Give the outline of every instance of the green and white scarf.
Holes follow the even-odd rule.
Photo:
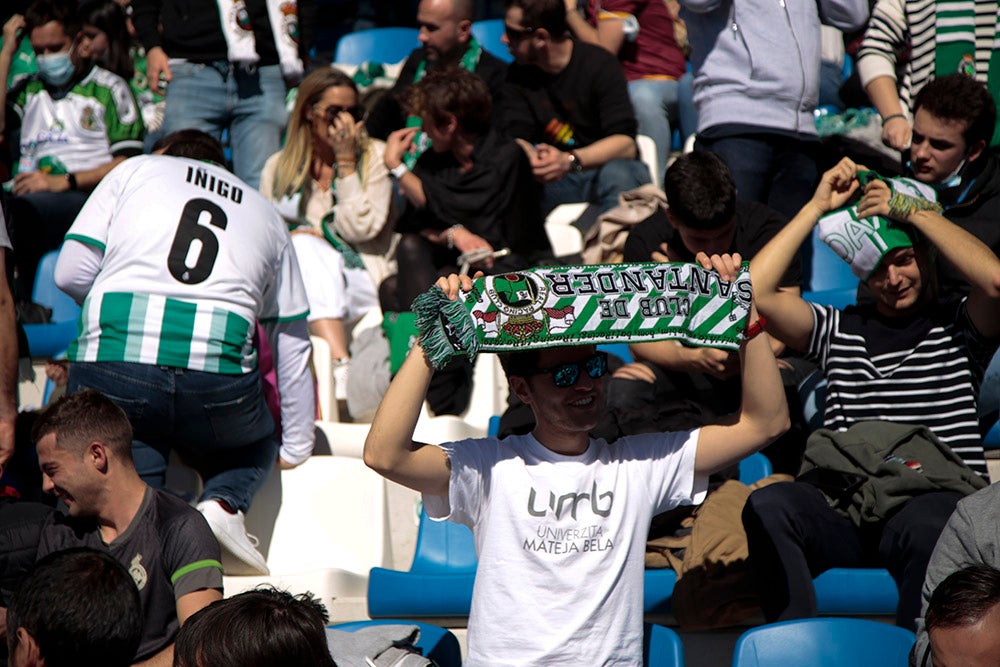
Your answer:
[[[979,2],[988,1],[991,6],[997,6],[995,0],[935,0],[935,76],[940,77],[957,72],[976,78],[976,53],[975,24],[976,6]],[[996,104],[1000,107],[1000,6],[998,6],[992,48],[990,52],[987,85],[989,91]],[[1000,122],[995,127],[990,146],[1000,145]]]
[[[332,209],[321,219],[320,228],[325,239],[343,256],[346,268],[353,269],[365,269],[364,263],[360,255],[352,245],[341,237],[335,228],[335,214]],[[289,224],[289,231],[302,227],[311,228],[311,224],[306,220],[305,211],[307,201],[305,185],[293,198],[298,200],[295,204],[297,215],[297,222]],[[336,204],[336,177],[331,183],[331,194]],[[360,160],[357,165],[358,175],[362,176],[361,170],[362,166]]]
[[[558,346],[625,342],[632,343],[675,339],[689,345],[736,349],[740,346],[752,295],[748,263],[744,263],[735,282],[724,282],[716,272],[688,263],[624,263],[597,265],[545,267],[478,278],[469,292],[462,292],[456,301],[450,301],[437,286],[417,298],[412,306],[425,355],[434,368],[441,368],[451,357],[466,356],[473,360],[478,352],[502,352]]]
[[[818,221],[818,232],[820,239],[830,246],[838,256],[851,265],[852,273],[863,281],[867,281],[878,268],[886,254],[898,248],[913,247],[913,233],[908,225],[902,225],[888,218],[877,216],[858,218],[856,204],[839,209],[824,216]],[[901,218],[916,210],[930,210],[941,211],[941,206],[936,203],[936,192],[932,187],[909,178],[884,178],[871,171],[862,171],[857,175],[863,185],[873,180],[884,180],[890,187],[893,193],[889,203],[891,213]]]
[[[413,148],[403,155],[403,161],[411,170],[419,158],[431,145],[431,141],[424,131],[420,130],[416,134],[413,140]],[[478,65],[483,49],[473,35],[468,44],[468,48],[460,60],[459,66],[467,71],[474,73]],[[413,79],[415,85],[425,77],[427,69],[427,62],[425,58],[418,66]],[[423,122],[420,116],[411,114],[406,118],[405,128],[421,127]]]

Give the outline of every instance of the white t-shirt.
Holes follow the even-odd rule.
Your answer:
[[[679,505],[702,502],[707,488],[707,477],[693,475],[699,430],[688,432],[628,436],[609,446],[604,440],[592,440],[588,451],[578,456],[563,456],[546,449],[531,435],[471,440],[441,445],[452,463],[448,498],[424,495],[425,510],[432,519],[448,519],[471,527],[479,559],[468,629],[469,656],[465,667],[548,665],[642,665],[644,552],[651,516]]]
[[[255,320],[289,321],[306,317],[309,308],[287,227],[264,197],[221,167],[200,161],[166,156],[138,156],[125,161],[101,180],[65,237],[102,250],[101,267],[83,303],[80,338],[68,350],[70,361],[120,361],[161,365],[225,374],[246,373],[256,368],[256,353],[251,344]]]

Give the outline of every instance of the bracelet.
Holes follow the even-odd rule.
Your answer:
[[[446,240],[448,249],[454,249],[454,232],[458,229],[464,229],[464,226],[461,224],[456,224],[446,230]]]
[[[757,336],[765,330],[767,323],[765,316],[759,314],[758,319],[747,327],[744,334],[744,340],[750,340]]]
[[[403,162],[395,167],[390,169],[390,174],[397,180],[401,179],[409,170],[408,166]]]
[[[68,189],[71,191],[78,191],[78,185],[77,180],[75,174],[71,173],[65,174],[68,185]]]
[[[888,116],[882,117],[882,124],[884,125],[890,121],[898,118],[907,119],[906,115],[902,113],[896,113]]]

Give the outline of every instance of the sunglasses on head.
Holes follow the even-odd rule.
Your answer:
[[[366,116],[366,111],[364,107],[359,105],[349,107],[332,105],[327,107],[321,112],[325,121],[332,125],[341,112],[346,112],[351,115],[355,122],[359,122]]]
[[[545,368],[537,368],[530,375],[547,374],[551,375],[555,386],[559,388],[566,388],[575,385],[580,376],[581,370],[587,374],[590,378],[595,379],[602,377],[607,373],[608,368],[607,353],[598,351],[589,357],[578,362],[569,362]]]

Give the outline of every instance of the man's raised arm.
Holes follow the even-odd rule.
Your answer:
[[[807,348],[813,325],[813,316],[810,306],[794,291],[784,291],[779,288],[781,280],[802,244],[808,239],[820,217],[844,205],[858,188],[857,167],[849,158],[845,159],[824,174],[812,198],[789,223],[755,255],[750,264],[750,272],[753,285],[755,305],[767,319],[769,332],[791,348],[802,351]]]
[[[402,366],[394,378],[376,413],[364,447],[364,463],[388,479],[428,495],[448,496],[450,469],[448,457],[440,448],[413,442],[413,435],[433,372],[425,360],[420,342],[414,344]],[[440,279],[437,284],[451,300],[456,298],[460,287],[466,290],[471,289],[471,279],[467,276],[453,275]]]

